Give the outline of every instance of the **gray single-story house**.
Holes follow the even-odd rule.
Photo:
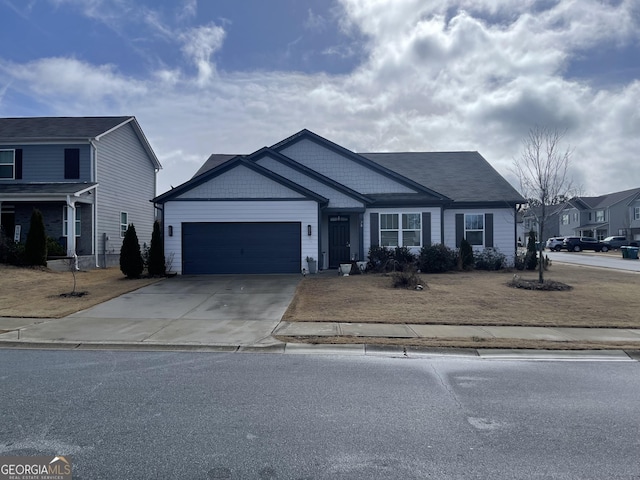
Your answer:
[[[516,207],[527,201],[477,152],[356,153],[305,129],[270,147],[265,147],[249,155],[212,155],[191,180],[153,199],[162,213],[165,253],[173,271],[182,274],[249,273],[294,273],[308,267],[307,258],[317,259],[320,269],[334,268],[345,262],[365,259],[371,246],[405,246],[416,252],[424,245],[440,243],[456,249],[464,237],[478,250],[493,247],[512,259],[516,251]]]

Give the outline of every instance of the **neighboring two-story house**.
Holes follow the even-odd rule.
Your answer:
[[[558,216],[559,228],[559,235],[564,236],[584,236],[595,237],[601,240],[609,236],[624,235],[630,240],[640,240],[640,188],[627,190],[594,197],[575,197],[568,202]]]
[[[191,180],[155,198],[163,214],[165,255],[172,258],[174,271],[184,274],[236,273],[279,273],[298,272],[307,267],[307,257],[317,259],[320,268],[334,268],[345,262],[366,259],[369,249],[376,246],[404,246],[417,253],[422,246],[441,243],[455,249],[466,238],[478,252],[488,247],[497,249],[512,260],[516,251],[516,207],[526,201],[478,152],[423,152],[358,154],[304,129],[289,138],[246,156],[212,155]]]
[[[141,244],[150,241],[154,218],[154,205],[148,201],[156,196],[156,175],[161,166],[135,117],[130,116],[114,117],[66,117],[0,118],[0,217],[3,235],[21,242],[25,242],[33,209],[42,211],[47,235],[59,241],[65,248],[68,256],[78,255],[82,267],[109,266],[118,263],[122,239],[129,224],[134,224]]]
[[[542,214],[542,207],[531,207],[521,211],[522,221],[520,229],[518,233],[518,238],[522,240],[523,247],[527,245],[529,232],[532,230],[536,233],[536,239],[539,234],[539,224]],[[559,205],[548,205],[545,210],[544,229],[540,241],[544,242],[549,238],[559,236],[559,215],[566,204]]]

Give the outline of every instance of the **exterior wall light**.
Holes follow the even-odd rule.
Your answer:
[[[311,225],[307,225],[307,232],[308,236],[311,236],[312,234],[312,227]]]
[[[171,238],[173,235],[173,227],[174,226],[170,225],[168,227],[168,234]]]

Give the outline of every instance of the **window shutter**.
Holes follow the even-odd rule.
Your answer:
[[[22,179],[22,174],[23,158],[22,153],[23,153],[22,149],[16,149],[15,151],[14,164],[14,178],[17,179]]]
[[[431,212],[422,212],[422,245],[427,246],[431,245]]]
[[[494,235],[493,218],[493,214],[485,214],[485,247],[493,247],[494,239],[493,240]]]
[[[376,213],[370,213],[370,247],[379,246],[379,215]]]
[[[455,215],[456,237],[456,247],[459,248],[464,237],[464,214],[457,214]]]
[[[71,149],[64,149],[65,160],[64,169],[64,179],[80,179],[79,151],[80,149],[75,148]]]

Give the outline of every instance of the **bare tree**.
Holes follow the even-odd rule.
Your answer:
[[[534,199],[539,205],[539,214],[535,215],[538,228],[538,239],[540,243],[538,268],[539,272],[539,283],[544,283],[543,235],[545,223],[548,217],[548,207],[561,198],[567,198],[571,196],[572,182],[568,174],[572,151],[570,147],[565,148],[561,145],[565,132],[546,127],[534,126],[523,140],[523,149],[519,158],[514,160],[514,171],[520,182],[521,192],[525,198]]]

